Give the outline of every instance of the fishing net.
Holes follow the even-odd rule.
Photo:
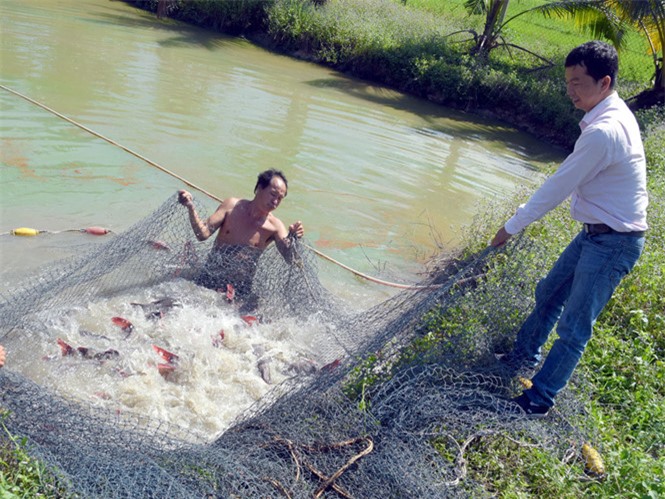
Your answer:
[[[0,374],[0,404],[7,433],[24,439],[28,453],[46,465],[56,479],[54,494],[87,497],[246,497],[466,497],[492,494],[467,476],[466,464],[469,454],[487,442],[505,441],[517,445],[542,448],[567,460],[589,436],[570,423],[582,411],[572,389],[563,393],[553,414],[545,420],[532,421],[506,400],[520,391],[520,384],[500,367],[492,352],[507,347],[531,304],[532,289],[542,269],[527,267],[521,255],[540,251],[522,237],[501,252],[486,251],[464,258],[459,255],[439,259],[426,279],[374,305],[361,307],[329,292],[322,283],[321,260],[303,240],[293,240],[288,255],[279,254],[274,245],[260,254],[240,249],[212,250],[210,241],[199,243],[193,236],[186,210],[173,198],[122,234],[89,248],[86,253],[45,267],[35,277],[4,293],[0,307],[0,339],[13,356]],[[68,377],[60,367],[65,361],[76,379],[115,376],[132,368],[119,360],[147,346],[138,336],[155,333],[148,343],[166,339],[162,324],[172,314],[185,314],[192,309],[191,319],[218,309],[238,319],[216,338],[195,330],[170,337],[169,350],[160,350],[162,362],[135,368],[134,378],[162,384],[164,391],[182,388],[189,370],[214,368],[206,362],[208,350],[223,354],[233,328],[248,336],[260,326],[276,337],[298,327],[305,335],[289,339],[308,346],[303,356],[279,362],[260,351],[254,358],[259,370],[273,361],[273,374],[262,370],[265,390],[213,433],[186,422],[186,412],[176,420],[167,420],[147,407],[131,409],[110,397],[89,398],[63,389]],[[112,302],[134,319],[120,317],[94,337],[85,332],[87,316]],[[211,343],[188,360],[187,346],[197,336]],[[222,411],[229,402],[212,394],[198,396]],[[448,317],[464,317],[464,310],[474,310],[473,320],[454,324]],[[429,321],[447,325],[437,337],[430,330]],[[174,392],[179,402],[195,396],[186,389]],[[503,273],[511,273],[512,286],[503,285]],[[93,343],[78,347],[71,338],[80,338]],[[144,303],[125,303],[138,295]],[[166,299],[163,290],[180,292]],[[60,338],[69,328],[69,343]],[[55,376],[33,374],[55,370]]]

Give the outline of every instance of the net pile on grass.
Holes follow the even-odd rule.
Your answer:
[[[467,259],[452,259],[414,289],[405,290],[366,310],[356,310],[327,291],[320,283],[316,257],[303,243],[295,242],[288,263],[273,247],[265,251],[256,262],[253,281],[247,284],[260,311],[277,320],[281,317],[316,318],[326,326],[321,356],[325,367],[308,376],[295,377],[277,385],[212,442],[188,433],[188,429],[128,412],[121,413],[61,395],[26,378],[17,369],[0,371],[0,404],[5,411],[4,424],[11,434],[25,438],[29,453],[47,465],[67,493],[90,497],[449,497],[482,494],[482,487],[466,477],[465,459],[472,443],[504,438],[519,444],[546,448],[563,458],[578,451],[586,436],[567,422],[581,408],[569,392],[563,398],[556,413],[545,421],[531,421],[505,401],[519,389],[498,366],[491,351],[507,343],[529,307],[531,291],[541,269],[524,267],[521,273],[496,265],[496,254],[487,251]],[[0,340],[14,348],[30,348],[31,338],[46,327],[52,314],[120,293],[173,279],[196,279],[206,261],[211,244],[195,242],[184,210],[173,197],[126,232],[80,256],[49,266],[28,283],[10,292],[0,304]],[[427,320],[445,322],[448,317],[461,317],[465,309],[484,310],[468,323],[448,323],[443,337],[432,337]],[[538,251],[522,239],[500,254],[502,261],[519,263],[521,253]],[[502,280],[502,272],[512,273],[510,288]]]

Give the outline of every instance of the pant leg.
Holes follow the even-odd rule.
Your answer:
[[[557,328],[558,338],[554,343],[538,373],[533,377],[533,388],[527,391],[529,397],[534,403],[550,406],[554,405],[554,398],[568,382],[591,336],[593,325],[596,319],[611,297],[616,287],[624,276],[633,268],[643,250],[644,238],[612,233],[593,235],[582,234],[582,250],[577,264],[568,299],[561,314]]]
[[[582,252],[582,242],[584,233],[579,233],[563,252],[545,278],[539,281],[536,287],[534,308],[519,330],[510,357],[510,362],[517,367],[534,367],[541,361],[541,349],[547,340],[550,333],[560,316],[570,293],[578,261]]]

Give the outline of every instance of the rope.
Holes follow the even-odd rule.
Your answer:
[[[199,186],[192,183],[177,174],[144,156],[117,142],[89,128],[66,116],[43,104],[27,96],[4,85],[0,84],[0,88],[31,103],[56,116],[81,129],[125,151],[139,159],[182,182],[186,185],[196,190],[221,203],[223,200]],[[315,249],[308,245],[304,245],[309,249],[319,256],[335,264],[359,277],[378,284],[403,289],[434,289],[439,287],[439,285],[425,286],[400,284],[390,282],[375,278],[351,268]]]
[[[442,286],[440,285],[408,285],[395,283],[379,279],[373,277],[351,268],[316,249],[306,244],[303,245],[319,256],[358,276],[375,283],[402,289],[436,289]]]
[[[167,174],[179,180],[188,186],[199,191],[216,200],[222,203],[221,199],[203,189],[155,162],[119,143],[89,128],[66,116],[31,98],[5,86],[0,83],[0,88],[9,92],[43,109],[89,133],[125,151]]]
[[[0,236],[8,235],[23,236],[35,236],[41,234],[57,234],[67,232],[72,232],[87,233],[93,235],[105,235],[114,231],[106,228],[93,226],[85,228],[75,229],[49,230],[38,229],[23,227],[0,233]]]

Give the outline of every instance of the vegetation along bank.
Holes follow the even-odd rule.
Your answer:
[[[564,7],[580,1],[546,2],[539,0],[508,1],[428,0],[246,0],[228,1],[206,0],[128,0],[131,4],[186,22],[225,33],[244,36],[262,46],[335,68],[348,74],[382,84],[445,106],[496,118],[549,142],[570,148],[579,134],[578,122],[582,114],[573,111],[563,85],[563,60],[570,48],[593,37],[608,39],[620,46],[621,69],[618,91],[624,99],[630,99],[634,109],[653,109],[646,113],[637,112],[643,128],[655,119],[662,121],[665,96],[662,74],[663,23],[665,16],[662,0],[650,0],[655,6],[651,17],[641,7],[639,20],[626,16],[620,37],[616,30],[584,31],[569,13],[576,9]],[[608,0],[604,3],[645,4],[640,2]],[[656,26],[650,31],[638,30],[639,22],[646,26]],[[494,6],[494,11],[480,8],[480,4]]]

